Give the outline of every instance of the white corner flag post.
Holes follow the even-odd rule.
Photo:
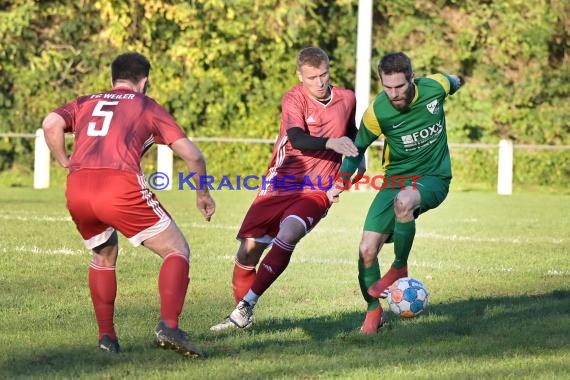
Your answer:
[[[514,145],[512,140],[502,139],[499,143],[498,172],[498,178],[497,193],[500,195],[512,195],[512,190],[514,151]]]
[[[41,128],[36,130],[35,135],[34,160],[34,165],[33,188],[36,189],[45,189],[49,188],[50,182],[50,151],[44,137],[43,131]]]
[[[356,98],[356,103],[355,122],[357,127],[359,127],[363,115],[370,101],[371,65],[372,35],[373,7],[373,0],[359,0],[358,11],[357,45],[356,60],[355,94]],[[364,157],[365,162],[368,163],[368,150]]]
[[[357,126],[359,126],[363,114],[368,106],[370,99],[370,86],[371,80],[370,75],[371,69],[372,31],[372,20],[373,0],[359,0],[358,15],[357,42],[355,90],[356,100],[356,113],[355,117]]]
[[[157,172],[161,172],[168,180],[168,185],[160,190],[171,190],[172,188],[173,176],[172,178],[173,168],[173,152],[168,145],[157,144]]]

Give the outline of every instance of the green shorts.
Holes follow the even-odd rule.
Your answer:
[[[409,179],[404,182],[403,186],[398,185],[391,187],[388,186],[378,192],[369,209],[364,225],[364,231],[371,231],[390,235],[393,233],[395,221],[395,214],[393,205],[395,197],[404,187],[413,186],[413,181]],[[444,200],[448,194],[450,181],[432,176],[424,176],[416,180],[416,185],[421,197],[420,204],[420,208],[414,212],[415,219],[421,214],[440,205]],[[392,241],[390,236],[388,242]]]

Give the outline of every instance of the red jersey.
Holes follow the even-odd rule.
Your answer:
[[[332,150],[308,151],[304,152],[293,147],[288,139],[287,132],[288,128],[297,127],[301,128],[308,134],[316,137],[339,138],[348,135],[350,130],[355,128],[355,116],[356,100],[354,92],[350,90],[331,86],[331,98],[325,105],[310,96],[302,84],[298,84],[287,92],[282,99],[282,116],[280,132],[274,147],[273,154],[265,180],[265,185],[261,187],[259,195],[286,195],[301,191],[324,190],[330,186],[339,169],[342,159],[342,155]]]
[[[153,143],[169,145],[173,142],[186,136],[174,119],[168,112],[151,98],[126,88],[118,88],[110,91],[81,97],[53,111],[64,118],[66,125],[66,132],[72,132],[75,136],[74,150],[71,156],[69,168],[71,172],[84,168],[101,169],[114,169],[142,174],[140,163],[142,157]]]

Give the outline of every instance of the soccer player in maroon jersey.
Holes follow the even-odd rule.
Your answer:
[[[118,254],[118,230],[135,246],[143,245],[161,257],[163,261],[158,278],[160,301],[160,319],[155,331],[155,341],[160,347],[172,349],[186,356],[194,357],[203,355],[188,339],[187,335],[178,325],[189,282],[189,245],[177,225],[147,186],[140,165],[141,158],[153,143],[166,144],[185,161],[190,171],[202,176],[207,174],[205,160],[199,149],[190,141],[171,115],[155,101],[145,95],[149,84],[150,63],[142,54],[126,53],[117,57],[111,64],[112,90],[80,97],[46,115],[42,125],[47,143],[58,163],[69,171],[66,190],[67,207],[85,244],[93,253],[88,274],[89,287],[99,331],[99,350],[118,353],[120,349],[114,323],[114,306],[117,288],[115,268]],[[196,192],[196,206],[208,222],[215,212],[215,203],[207,189],[198,188]],[[72,155],[68,159],[64,138],[65,132],[74,133],[75,143]]]
[[[266,175],[258,193],[245,217],[237,237],[241,241],[235,260],[232,282],[236,308],[224,321],[211,327],[213,331],[235,328],[247,328],[253,325],[253,309],[260,297],[287,267],[296,244],[325,216],[331,204],[327,198],[325,190],[330,187],[338,171],[343,155],[354,156],[357,152],[352,140],[356,134],[355,117],[356,100],[353,91],[331,85],[329,79],[329,58],[321,48],[309,47],[300,51],[297,57],[297,75],[301,83],[290,89],[282,98],[282,112],[280,133],[274,146],[273,155]],[[270,250],[255,270],[265,249],[271,245]]]

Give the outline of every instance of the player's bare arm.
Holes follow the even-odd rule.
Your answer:
[[[326,148],[334,151],[345,156],[355,157],[358,156],[358,150],[351,139],[346,136],[339,138],[329,138],[326,143]]]
[[[65,127],[66,127],[64,119],[56,113],[52,112],[46,116],[42,123],[42,128],[44,132],[44,136],[47,144],[54,157],[61,166],[68,169],[69,163],[69,158],[68,158],[65,146]]]
[[[358,182],[362,177],[366,171],[366,160],[363,156],[360,162],[357,167],[356,175],[351,178],[353,179],[348,178],[348,173],[339,173],[339,176],[331,188],[326,193],[328,198],[330,202],[335,203],[339,203],[339,195],[345,190],[349,188],[351,184]]]
[[[345,190],[349,188],[351,184],[353,184],[359,181],[365,173],[366,169],[365,159],[362,160],[357,169],[356,175],[350,180],[346,178],[342,178],[337,179],[331,188],[327,191],[326,195],[330,202],[334,203],[338,203],[340,199],[340,194]]]
[[[212,217],[215,212],[215,202],[211,196],[208,191],[204,192],[197,190],[197,196],[196,203],[197,207],[203,216],[206,221],[210,221]]]
[[[209,221],[215,212],[215,202],[211,196],[207,187],[201,186],[198,179],[207,175],[205,160],[199,149],[187,138],[182,138],[173,142],[170,146],[172,150],[184,160],[190,172],[196,173],[196,175],[192,177],[192,179],[196,185],[196,204],[198,209],[202,214],[206,221]]]
[[[327,191],[326,195],[330,202],[334,203],[338,203],[339,201],[339,196],[342,191],[342,187],[345,185],[342,183],[337,182]]]

